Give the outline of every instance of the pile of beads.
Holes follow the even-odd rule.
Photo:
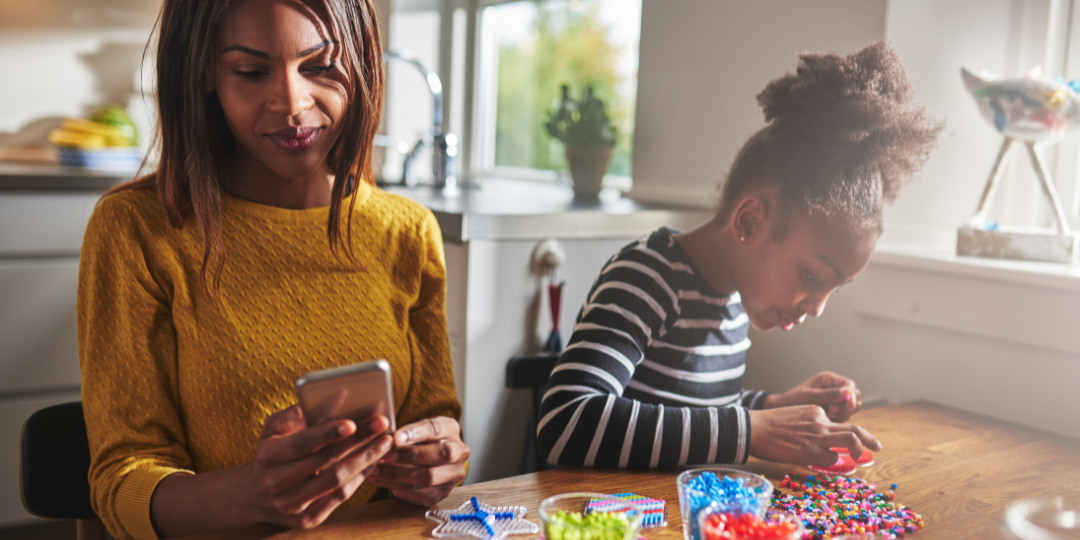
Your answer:
[[[693,478],[688,484],[682,511],[687,513],[689,521],[690,538],[700,538],[697,524],[701,511],[711,508],[732,515],[759,514],[763,511],[761,498],[767,498],[768,494],[764,493],[764,488],[759,492],[756,488],[745,485],[744,479],[725,476],[722,480],[713,472],[705,472]]]
[[[784,521],[768,522],[752,514],[745,514],[738,516],[720,513],[706,515],[702,524],[702,540],[790,540],[799,532],[796,524]]]
[[[793,490],[797,493],[773,497],[772,503],[774,507],[794,513],[802,519],[805,527],[804,538],[808,540],[827,540],[840,534],[875,534],[886,539],[904,538],[905,534],[917,532],[924,526],[922,517],[906,506],[895,503],[895,492],[878,493],[876,484],[866,482],[858,478],[826,475],[803,475],[789,472],[780,483],[780,487]]]
[[[631,524],[629,519],[624,513],[606,512],[593,512],[585,514],[560,510],[547,524],[545,534],[546,540],[625,540]]]

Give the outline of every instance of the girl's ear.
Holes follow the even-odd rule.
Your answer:
[[[756,238],[763,236],[767,222],[770,217],[770,202],[758,193],[751,193],[744,196],[737,205],[732,215],[731,229],[736,239],[739,244],[748,244]]]

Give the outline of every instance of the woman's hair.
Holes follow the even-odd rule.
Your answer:
[[[204,288],[216,291],[225,262],[225,249],[221,227],[222,190],[227,161],[237,143],[228,126],[217,93],[205,91],[206,81],[213,81],[218,52],[215,48],[217,26],[230,0],[166,0],[160,12],[157,27],[156,88],[160,161],[156,173],[115,188],[111,192],[151,186],[155,188],[172,226],[180,228],[187,217],[193,214],[204,243],[202,270]],[[373,183],[372,144],[380,122],[384,91],[384,71],[379,31],[373,0],[316,0],[322,4],[330,19],[329,26],[342,51],[339,61],[348,76],[350,100],[346,106],[340,135],[328,154],[326,164],[335,174],[327,231],[331,248],[336,254],[339,244],[345,243],[347,254],[352,258],[351,223],[357,190],[349,188],[355,177]],[[344,237],[341,232],[342,205],[347,196],[349,200]],[[212,268],[212,280],[206,280],[208,268]]]
[[[796,72],[774,80],[756,97],[765,114],[767,125],[751,137],[740,150],[720,191],[718,213],[729,218],[744,192],[757,185],[777,187],[779,220],[773,236],[783,239],[793,215],[799,214],[846,222],[861,229],[880,231],[883,205],[894,201],[905,181],[923,165],[943,125],[931,119],[923,108],[912,103],[913,92],[897,53],[885,42],[876,42],[849,56],[801,54]]]

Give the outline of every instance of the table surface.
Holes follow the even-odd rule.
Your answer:
[[[924,516],[925,527],[911,539],[975,539],[1000,538],[999,522],[1009,503],[1024,499],[1059,496],[1080,502],[1080,441],[931,403],[916,402],[867,410],[852,419],[881,439],[885,449],[876,455],[876,465],[858,470],[856,475],[880,486],[897,483],[896,500]],[[523,505],[529,510],[526,518],[535,522],[540,501],[551,495],[580,491],[607,493],[631,492],[668,501],[669,526],[642,531],[652,540],[681,539],[681,521],[675,483],[676,471],[628,471],[564,468],[461,487],[434,508],[455,509],[472,496],[491,505]],[[187,539],[317,539],[321,540],[363,538],[407,539],[430,538],[434,523],[425,519],[425,510],[394,499],[338,510],[323,524],[309,531],[289,530],[262,525],[191,537]],[[789,471],[808,473],[802,467],[751,460],[742,468],[765,475],[776,484]]]

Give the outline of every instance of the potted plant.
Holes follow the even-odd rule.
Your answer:
[[[580,199],[596,199],[600,190],[602,180],[611,161],[617,138],[617,129],[612,123],[606,112],[604,102],[593,95],[592,87],[587,87],[581,98],[575,101],[569,94],[568,85],[562,85],[562,96],[557,108],[549,112],[546,127],[549,134],[563,143],[576,197]]]

